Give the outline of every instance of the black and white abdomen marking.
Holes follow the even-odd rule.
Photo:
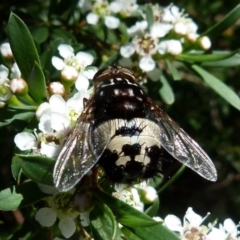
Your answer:
[[[101,155],[102,151],[103,153],[98,162],[98,163],[104,170],[109,179],[114,182],[121,182],[130,183],[137,179],[148,179],[158,174],[161,170],[161,164],[162,152],[161,145],[158,139],[160,139],[160,130],[157,124],[149,120],[141,118],[135,118],[130,120],[116,119],[106,121],[93,130],[92,139],[93,145],[97,147],[97,155]],[[108,136],[112,136],[110,142]],[[103,150],[105,145],[106,147],[104,151]]]

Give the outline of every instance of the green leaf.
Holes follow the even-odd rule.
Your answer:
[[[222,97],[229,103],[234,107],[240,110],[240,100],[237,94],[224,83],[214,76],[209,73],[199,66],[197,65],[193,65],[190,67],[195,70],[210,87]]]
[[[45,83],[45,77],[41,68],[37,62],[35,62],[34,66],[31,71],[29,75],[28,82],[29,86],[29,90],[32,96],[35,100],[39,104],[47,100],[47,93]]]
[[[209,36],[211,39],[211,37],[215,37],[217,36],[228,28],[232,26],[240,17],[240,4],[239,4],[225,16],[222,20],[218,22],[213,26],[210,28],[205,32],[200,35],[203,36]]]
[[[169,69],[171,73],[174,80],[181,80],[181,77],[177,69],[172,63],[172,62],[167,59],[166,62]]]
[[[220,60],[219,61],[207,62],[207,61],[202,63],[201,66],[216,67],[232,67],[239,66],[240,64],[240,54],[238,53],[237,53],[232,56],[226,59]]]
[[[8,30],[9,40],[14,57],[16,61],[21,72],[22,77],[27,81],[29,88],[29,92],[32,97],[36,102],[40,103],[46,98],[45,79],[44,74],[42,70],[39,56],[35,45],[32,37],[27,27],[23,21],[18,17],[15,14],[11,13],[7,28]],[[35,95],[39,90],[39,92],[35,97]]]
[[[172,104],[175,100],[174,94],[170,85],[164,75],[161,75],[160,77],[160,81],[162,84],[162,86],[160,90],[159,89],[159,93],[165,103],[170,104]]]
[[[4,211],[10,211],[24,207],[25,207],[34,203],[40,200],[46,196],[47,195],[42,192],[41,192],[36,183],[35,183],[31,181],[30,182],[26,182],[22,184],[17,186],[13,186],[9,188],[5,189],[0,192],[0,209]]]
[[[32,32],[33,38],[37,40],[36,41],[39,43],[42,43],[46,41],[49,35],[49,31],[47,27],[40,27],[38,28],[33,31]]]
[[[108,206],[98,201],[97,201],[94,208],[91,212],[90,215],[91,223],[91,227],[94,237],[94,239],[104,239],[102,240],[109,239],[117,239],[116,235],[118,226],[114,216],[112,212],[108,207]],[[120,231],[118,228],[118,232],[120,233]]]
[[[146,240],[167,240],[169,239],[174,240],[178,240],[180,239],[176,234],[172,232],[160,223],[155,221],[144,213],[138,211],[127,204],[104,192],[95,192],[95,196],[98,198],[103,202],[108,205],[108,206],[112,211],[116,217],[117,221],[124,225],[129,230],[135,235],[141,239]],[[141,227],[137,226],[135,228],[136,223],[132,222],[136,220],[141,224]],[[148,225],[150,221],[154,222],[152,226]],[[133,226],[135,227],[130,227],[131,224],[135,225]],[[145,228],[143,222],[145,222],[146,223]],[[125,220],[122,223],[121,219]],[[133,219],[135,220],[131,220],[131,218]],[[141,218],[142,222],[140,220]]]
[[[23,21],[17,16],[13,13],[11,13],[7,27],[8,31],[9,39],[12,51],[15,59],[21,72],[23,78],[27,81],[30,73],[32,70],[34,66],[34,65],[36,61],[40,66],[40,59],[35,45],[31,35],[27,27]]]
[[[164,226],[162,225],[155,225],[155,226],[144,228],[139,227],[133,228],[127,227],[130,231],[139,237],[140,239],[145,240],[180,240],[180,237],[179,237],[173,232]]]
[[[126,238],[128,240],[142,240],[142,239],[138,237],[134,234],[128,229],[126,227],[122,227],[121,229],[122,233]]]
[[[146,18],[148,24],[148,28],[149,30],[152,26],[154,22],[154,17],[153,13],[152,6],[151,4],[146,4],[145,8]]]
[[[146,214],[151,217],[153,217],[157,215],[159,208],[159,206],[160,202],[158,197],[153,203],[151,206],[146,209],[145,214]]]
[[[102,192],[97,192],[96,197],[100,199],[103,202],[108,205],[108,206],[112,211],[116,217],[117,221],[126,226],[134,226],[147,227],[155,225],[159,225],[159,223],[153,220],[153,219],[139,211],[127,204],[106,193]]]
[[[176,55],[176,59],[181,61],[196,62],[208,62],[217,61],[230,58],[232,56],[239,52],[239,49],[236,50],[232,52],[218,52],[210,54],[205,54],[197,52],[193,52],[186,54],[181,54],[177,56]]]
[[[22,170],[25,175],[32,180],[36,182],[48,185],[53,185],[53,169],[55,164],[55,160],[54,159],[41,156],[31,155],[17,155],[19,159]]]
[[[12,158],[12,161],[11,168],[12,174],[13,176],[16,181],[18,182],[19,175],[20,175],[21,168],[20,161],[19,157],[15,156]]]
[[[20,120],[28,122],[32,121],[31,120],[35,115],[35,113],[31,112],[25,112],[23,113],[13,113],[12,112],[11,117],[10,116],[7,120],[6,118],[9,114],[9,113],[4,117],[4,121],[0,122],[0,127],[8,125],[14,121],[16,120]]]

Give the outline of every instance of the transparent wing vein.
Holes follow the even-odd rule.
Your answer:
[[[195,171],[200,175],[205,178],[211,181],[216,181],[217,177],[217,173],[214,165],[211,160],[208,156],[196,142],[182,129],[166,114],[159,108],[149,99],[148,100],[150,104],[155,107],[155,117],[159,126],[161,130],[161,134],[160,138],[161,144],[172,156],[185,165]]]

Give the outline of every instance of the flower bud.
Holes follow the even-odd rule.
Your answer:
[[[204,36],[200,38],[199,41],[200,45],[204,50],[208,50],[211,46],[211,42],[210,39],[206,36]]]
[[[24,79],[20,78],[16,78],[16,79],[11,80],[10,84],[10,88],[13,94],[14,93],[16,95],[20,95],[20,96],[24,95],[28,93],[28,87],[27,83]]]
[[[141,198],[142,202],[146,204],[150,204],[154,202],[157,198],[158,196],[156,191],[153,187],[149,186],[145,187],[143,190],[142,188],[141,194]]]
[[[177,22],[174,26],[174,29],[175,33],[176,33],[180,35],[185,35],[187,32],[187,28],[185,24],[181,22]]]
[[[57,94],[61,95],[62,97],[65,91],[65,89],[62,83],[58,82],[51,82],[49,85],[49,89],[48,87],[50,95]]]
[[[69,89],[75,82],[77,79],[78,75],[78,71],[74,67],[70,66],[66,66],[62,69],[61,74],[61,78],[63,86],[64,84],[65,89]]]
[[[1,102],[0,100],[0,109],[5,107],[6,103],[5,102]]]

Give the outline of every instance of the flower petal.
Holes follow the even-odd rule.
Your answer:
[[[187,211],[184,217],[192,226],[196,227],[200,226],[200,225],[202,222],[203,218],[199,215],[195,213],[191,207],[190,206],[187,210]]]
[[[91,54],[84,52],[78,52],[76,55],[77,58],[79,62],[85,65],[85,67],[92,64],[92,63],[94,59],[94,58]]]
[[[235,224],[232,220],[232,219],[229,218],[225,220],[223,225],[224,225],[225,230],[230,234],[231,234],[232,238],[233,236],[236,237],[237,235],[237,228]]]
[[[79,74],[79,75],[75,83],[75,86],[78,91],[85,90],[87,90],[89,86],[89,81],[87,77],[83,74]]]
[[[23,133],[19,133],[15,136],[14,141],[16,145],[21,151],[28,150],[33,149],[31,148],[35,147],[37,141],[35,136],[33,134],[26,132],[21,132]]]
[[[145,56],[144,58],[143,56],[139,63],[139,66],[142,70],[147,72],[153,70],[155,68],[155,64],[156,65],[154,60],[149,56]]]
[[[65,65],[64,61],[60,58],[55,56],[53,56],[51,60],[53,66],[58,70],[62,70],[63,69]]]
[[[44,207],[46,208],[41,208],[36,212],[35,219],[37,221],[44,227],[50,227],[55,223],[57,216],[56,212],[51,208],[50,208]]]
[[[174,231],[181,232],[182,232],[183,226],[182,228],[181,220],[177,217],[174,215],[167,215],[165,219],[164,220],[165,225],[170,229]]]
[[[87,14],[86,19],[87,23],[92,25],[96,25],[98,23],[99,19],[98,15],[94,13],[91,12]]]
[[[89,226],[90,222],[89,216],[89,212],[85,212],[87,213],[82,213],[80,214],[81,224],[83,227]]]
[[[121,46],[120,50],[120,54],[125,58],[129,58],[135,51],[135,48],[133,43],[129,43],[127,44],[126,44],[122,46]]]
[[[67,105],[65,101],[62,96],[58,94],[55,94],[51,96],[49,100],[49,103],[51,107],[52,112],[55,112],[65,114],[67,110]]]
[[[70,128],[70,121],[68,117],[67,116],[60,113],[59,113],[56,112],[51,114],[51,128],[56,131],[63,131],[68,129],[69,126]]]
[[[76,225],[74,221],[72,221],[74,220],[70,218],[66,218],[62,220],[60,220],[59,225],[58,224],[60,230],[61,230],[62,235],[66,238],[68,238],[72,236],[76,230]]]
[[[60,44],[58,48],[60,56],[62,56],[64,59],[70,57],[74,55],[74,51],[72,47],[70,45],[66,44]]]
[[[118,28],[119,24],[120,24],[120,20],[117,18],[113,16],[106,16],[104,20],[106,26],[110,29],[114,29]]]
[[[59,154],[62,148],[62,146],[58,145],[57,146],[54,142],[50,142],[48,143],[42,142],[41,145],[40,153],[43,155],[44,155],[50,158],[56,158]]]

